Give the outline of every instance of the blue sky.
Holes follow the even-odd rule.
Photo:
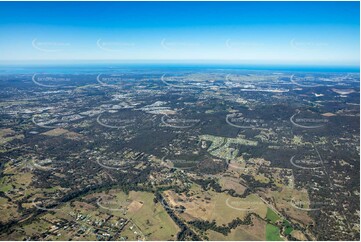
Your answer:
[[[359,2],[49,2],[0,2],[0,62],[22,61],[29,62],[35,61],[116,60],[151,60],[208,61],[256,64],[345,65],[359,65],[360,40]]]

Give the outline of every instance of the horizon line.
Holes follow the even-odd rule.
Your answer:
[[[108,64],[106,63],[113,64],[196,64],[200,65],[204,64],[231,65],[244,65],[261,66],[265,65],[276,66],[305,66],[309,67],[313,66],[318,67],[356,67],[360,68],[360,62],[354,64],[348,63],[335,63],[331,62],[327,63],[297,62],[290,61],[284,62],[257,61],[253,60],[234,60],[200,59],[120,59],[116,60],[110,59],[75,59],[53,60],[43,59],[45,60],[0,60],[0,65],[6,64],[10,65],[17,64],[23,64],[27,65],[38,64],[48,64],[46,65],[56,64]]]

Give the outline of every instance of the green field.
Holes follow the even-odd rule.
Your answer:
[[[266,241],[283,241],[283,240],[280,236],[280,232],[279,228],[271,224],[267,224],[266,227]]]
[[[280,219],[280,218],[272,209],[268,208],[267,211],[266,219],[267,218],[269,220],[273,223],[274,223]]]
[[[292,233],[293,229],[291,225],[287,220],[283,220],[283,226],[285,227],[284,232],[287,236],[288,235]]]
[[[150,240],[162,240],[175,239],[178,232],[179,232],[179,228],[169,216],[163,207],[160,203],[154,203],[154,194],[146,192],[133,192],[132,190],[127,198],[133,201],[135,200],[143,202],[143,206],[139,210],[132,212],[128,210],[127,214],[137,225],[145,236]]]

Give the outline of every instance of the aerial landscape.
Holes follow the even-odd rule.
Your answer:
[[[5,56],[0,61],[0,228],[0,241],[71,241],[141,241],[145,240],[168,241],[204,240],[219,241],[277,241],[300,240],[360,241],[360,88],[359,53],[356,54],[356,65],[307,64],[307,58],[316,59],[335,45],[332,41],[326,46],[320,42],[301,42],[293,38],[286,42],[290,50],[295,46],[302,63],[248,63],[201,61],[191,58],[199,46],[195,43],[159,38],[158,44],[164,56],[185,53],[192,59],[142,61],[108,60],[109,56],[128,58],[144,51],[132,50],[138,45],[95,38],[92,44],[95,51],[85,45],[78,51],[101,56],[99,61],[74,60],[80,53],[69,51],[78,43],[52,42],[32,36],[24,48],[21,37],[12,47],[4,44],[10,38],[13,23],[5,12],[26,3],[0,3],[5,9],[0,31],[8,33],[0,43],[0,48]],[[20,23],[18,28],[43,29],[35,19],[48,19],[54,27],[59,22],[42,11],[51,9],[49,3],[37,3],[39,8],[33,12],[35,22],[27,27]],[[265,47],[238,41],[234,38],[225,38],[223,45],[234,53],[248,55],[246,51]],[[111,4],[131,8],[139,6],[135,3],[105,3],[107,14],[113,12]],[[187,3],[166,3],[170,9],[182,7]],[[341,6],[346,8],[360,5],[349,2]],[[236,3],[233,7],[248,7],[243,3]],[[357,36],[354,48],[359,49],[359,40]],[[352,56],[342,63],[355,61]],[[148,15],[151,26],[157,26]],[[348,53],[348,46],[340,52]],[[78,26],[88,23],[77,22]],[[26,59],[29,54],[34,60]],[[317,48],[325,49],[317,53]],[[72,5],[76,11],[79,6]],[[201,21],[197,18],[189,21]]]

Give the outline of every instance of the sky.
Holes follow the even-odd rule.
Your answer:
[[[320,65],[359,66],[360,56],[360,2],[0,2],[0,61],[9,63],[21,61],[25,63],[55,61],[108,61],[190,61],[227,63]]]

